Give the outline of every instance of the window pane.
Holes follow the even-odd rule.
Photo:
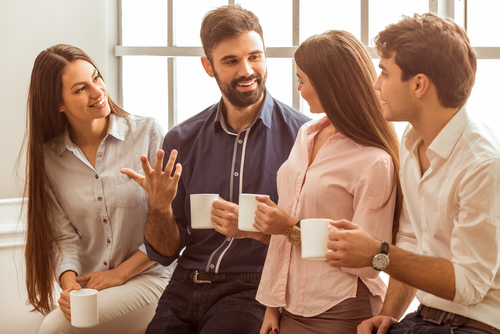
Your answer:
[[[498,80],[500,73],[500,59],[491,60],[483,59],[478,61],[478,67],[476,77],[476,81],[470,97],[467,104],[467,108],[470,116],[486,124],[500,134],[500,106],[498,103],[498,95],[500,91],[500,83]]]
[[[373,38],[389,24],[399,22],[403,16],[401,15],[411,16],[415,13],[422,14],[429,11],[429,0],[370,0],[369,5],[369,45],[374,47]]]
[[[500,46],[500,22],[498,19],[498,14],[500,11],[500,1],[496,0],[475,0],[467,2],[467,27],[468,35],[473,46]]]
[[[292,46],[292,6],[293,2],[289,0],[237,0],[236,3],[241,4],[242,7],[251,11],[258,17],[264,33],[264,38],[266,47]]]
[[[181,46],[201,46],[200,35],[200,29],[203,18],[207,12],[217,7],[228,4],[228,0],[192,0],[188,1],[175,1],[175,19],[176,45]]]
[[[146,0],[142,1],[130,0],[122,0],[122,44],[128,46],[167,46],[167,1],[163,0]]]
[[[203,68],[199,57],[176,57],[177,73],[177,124],[178,124],[200,112],[220,100],[221,94],[215,79],[208,76]]]
[[[313,35],[322,33],[328,30],[345,30],[351,33],[359,39],[361,34],[360,32],[361,26],[360,1],[330,0],[310,0],[310,1],[300,1],[300,40],[301,42]]]
[[[292,107],[292,89],[294,89],[294,83],[292,80],[292,63],[293,65],[292,59],[280,58],[267,58],[267,62],[268,76],[266,86],[272,96],[276,99]]]
[[[155,117],[160,123],[165,131],[168,129],[168,116],[167,112],[168,108],[167,73],[167,57],[139,56],[123,56],[123,99],[124,109],[132,114]]]

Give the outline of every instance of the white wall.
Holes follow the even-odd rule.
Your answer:
[[[65,0],[0,0],[0,162],[0,199],[15,198],[21,195],[13,170],[23,137],[25,126],[26,100],[31,70],[36,56],[44,49],[55,44],[64,43],[80,47],[93,58],[106,80],[111,97],[116,101],[118,62],[113,55],[114,47],[117,43],[117,0],[87,0],[83,1]]]
[[[44,49],[58,43],[72,44],[81,48],[93,58],[108,84],[108,91],[113,99],[117,100],[118,61],[114,56],[114,47],[117,43],[117,8],[118,0],[0,0],[0,232],[0,262],[2,266],[0,272],[0,333],[21,334],[37,333],[39,324],[43,318],[40,314],[28,312],[32,309],[25,305],[26,297],[24,285],[24,263],[23,258],[24,220],[19,221],[20,200],[15,198],[20,197],[21,192],[13,170],[25,130],[26,99],[31,71],[36,56]]]

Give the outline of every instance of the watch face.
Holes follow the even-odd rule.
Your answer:
[[[291,230],[288,236],[291,242],[294,243],[299,243],[301,239],[301,235],[300,231],[294,229],[292,230]]]
[[[377,254],[373,259],[372,264],[374,269],[379,270],[384,270],[389,264],[389,258],[387,255],[383,254]]]

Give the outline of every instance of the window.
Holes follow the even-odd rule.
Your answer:
[[[486,122],[500,133],[500,107],[495,98],[500,92],[500,21],[496,19],[500,8],[499,0],[446,0],[361,0],[357,1],[329,0],[149,0],[142,1],[121,0],[121,45],[116,46],[115,55],[122,58],[122,104],[126,110],[134,114],[155,116],[167,130],[220,100],[220,92],[214,79],[207,76],[202,67],[199,57],[203,55],[199,34],[202,18],[206,12],[218,6],[237,3],[255,13],[259,18],[263,27],[267,51],[268,73],[267,87],[274,97],[311,116],[307,105],[297,92],[293,56],[294,48],[311,35],[333,29],[347,30],[361,40],[373,58],[375,67],[378,71],[378,57],[373,46],[373,38],[388,24],[399,21],[402,15],[431,12],[453,19],[467,30],[478,57],[478,69],[475,86],[467,104],[472,116]],[[395,123],[396,130],[400,137],[406,124]],[[409,310],[414,310],[417,304],[413,303]]]

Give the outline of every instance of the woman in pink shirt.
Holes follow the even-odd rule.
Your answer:
[[[398,140],[392,126],[384,120],[380,100],[373,87],[376,75],[371,59],[362,44],[350,33],[343,31],[331,31],[309,38],[299,46],[295,53],[299,83],[298,88],[313,113],[325,113],[326,117],[306,123],[300,130],[288,160],[281,166],[277,178],[279,198],[278,206],[267,198],[260,197],[254,226],[264,233],[272,234],[270,245],[256,299],[268,307],[260,334],[271,332],[276,333],[355,333],[357,325],[380,312],[386,288],[376,270],[370,267],[358,269],[333,268],[325,261],[304,260],[301,256],[301,244],[293,244],[288,232],[297,230],[296,225],[300,219],[313,218],[346,219],[353,222],[378,239],[390,242],[401,212],[402,198],[399,182]]]

